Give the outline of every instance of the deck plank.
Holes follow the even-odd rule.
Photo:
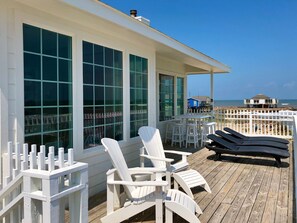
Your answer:
[[[275,218],[276,209],[277,205],[277,201],[279,186],[280,181],[281,177],[281,169],[277,168],[275,168],[273,174],[272,180],[268,194],[268,195],[263,216],[262,221],[263,223],[267,223],[274,222]]]
[[[210,186],[212,193],[210,194],[199,187],[193,190],[195,200],[203,210],[203,214],[198,217],[202,223],[211,222],[211,223],[226,222],[251,222],[255,223],[264,222],[294,222],[293,213],[294,213],[293,204],[294,195],[293,188],[293,159],[292,155],[289,159],[284,160],[282,168],[275,168],[273,159],[267,158],[232,156],[224,156],[222,161],[213,161],[213,152],[203,149],[187,148],[189,149],[172,148],[168,147],[168,149],[175,149],[181,151],[189,151],[193,153],[189,158],[189,168],[194,169],[203,175]],[[89,199],[89,222],[100,222],[100,220],[106,213],[106,193],[103,192]],[[123,222],[126,223],[134,223],[139,222],[154,223],[155,211],[153,207]],[[178,216],[174,214],[174,222],[184,223],[185,221]],[[290,144],[290,153],[292,154],[292,144]],[[65,222],[69,222],[68,218]]]

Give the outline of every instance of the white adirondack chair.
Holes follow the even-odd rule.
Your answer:
[[[148,126],[144,126],[139,129],[138,133],[142,141],[147,155],[142,147],[140,154],[141,158],[141,166],[144,167],[144,158],[150,159],[154,167],[159,168],[166,168],[167,170],[166,179],[171,186],[171,174],[174,179],[174,187],[176,190],[180,186],[189,196],[193,198],[193,194],[191,188],[199,186],[202,186],[207,192],[211,193],[211,190],[208,184],[204,178],[200,173],[193,169],[185,170],[188,166],[187,157],[190,153],[170,150],[164,150],[159,130],[153,127]],[[175,154],[182,155],[182,160],[174,164],[171,164],[174,160],[165,157],[165,153],[170,153]]]
[[[202,214],[201,210],[194,200],[184,193],[177,190],[170,190],[164,191],[164,187],[167,185],[167,181],[162,181],[161,178],[162,169],[150,168],[133,168],[129,169],[125,161],[124,157],[117,141],[107,138],[103,138],[101,141],[111,159],[115,169],[107,171],[107,215],[100,220],[104,223],[121,222],[155,205],[156,219],[157,223],[163,222],[163,202],[165,205],[165,221],[169,223],[173,222],[173,212],[179,215],[187,221],[199,223],[200,222],[195,213]],[[155,181],[133,181],[130,173],[157,174]],[[119,185],[123,185],[126,197],[126,199],[123,204],[119,204],[119,198],[118,194],[119,190]],[[115,205],[119,205],[116,210]]]

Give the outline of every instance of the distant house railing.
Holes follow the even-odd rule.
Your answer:
[[[0,222],[25,222],[36,223],[41,222],[45,223],[64,222],[65,216],[65,210],[68,205],[69,209],[70,222],[87,222],[88,216],[88,164],[73,161],[73,149],[68,149],[68,160],[64,160],[64,149],[60,147],[57,159],[54,156],[54,147],[50,147],[47,158],[45,152],[45,146],[40,146],[40,150],[37,154],[37,149],[36,145],[31,145],[31,152],[28,154],[28,145],[24,144],[22,148],[18,143],[13,146],[9,141],[7,151],[2,156],[3,164],[2,183],[0,193]]]

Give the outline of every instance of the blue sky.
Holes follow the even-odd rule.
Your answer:
[[[129,14],[130,9],[137,9],[139,15],[151,20],[151,26],[163,32],[169,36],[231,67],[231,73],[215,75],[215,99],[238,99],[249,98],[259,93],[282,99],[297,99],[297,0],[179,0],[102,0],[107,4],[125,13]],[[209,75],[189,76],[188,91],[189,96],[210,94]]]

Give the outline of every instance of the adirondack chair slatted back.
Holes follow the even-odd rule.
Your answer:
[[[115,169],[116,169],[121,180],[131,182],[133,181],[131,176],[129,173],[128,167],[125,160],[122,152],[117,141],[109,138],[103,138],[101,141],[103,146],[104,146],[109,155],[111,159],[111,161]],[[128,197],[131,198],[132,198],[132,193],[136,188],[133,186],[126,186],[124,187]]]
[[[161,138],[159,130],[153,127],[148,126],[144,126],[139,129],[138,133],[140,136],[144,146],[148,154],[148,155],[161,158],[165,158],[165,154]],[[166,167],[166,163],[163,161],[152,160],[153,165],[158,168],[162,168]]]

